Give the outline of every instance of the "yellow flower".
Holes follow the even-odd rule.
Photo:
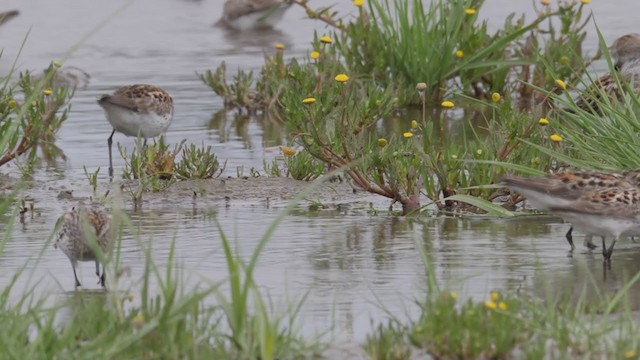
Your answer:
[[[637,353],[638,352],[634,349],[630,349],[630,350],[625,351],[623,355],[624,355],[625,359],[626,357],[627,359],[636,357]]]
[[[349,79],[349,77],[345,74],[339,74],[335,77],[335,81],[343,83],[347,82]]]
[[[555,84],[559,87],[564,90],[566,90],[566,84],[563,80],[557,79],[555,80]]]
[[[455,105],[452,101],[446,100],[441,103],[441,104],[442,107],[447,108],[453,108]]]
[[[409,132],[404,132],[403,135],[405,138],[410,138],[414,136],[414,134],[412,132],[408,131]]]
[[[10,100],[8,104],[9,108],[15,108],[17,105],[16,101],[12,100]]]
[[[464,54],[463,50],[458,50],[455,52],[455,56],[458,58],[462,58],[464,55]]]
[[[590,0],[581,0],[581,3],[584,4],[589,4],[590,2]]]
[[[282,146],[280,146],[280,149],[282,153],[286,156],[292,156],[296,154],[296,150],[290,147]]]
[[[364,5],[364,0],[354,0],[353,3],[354,6],[360,7]]]
[[[378,146],[382,148],[383,147],[387,145],[388,143],[388,142],[385,138],[381,138],[379,139],[378,140]]]
[[[459,158],[458,157],[456,154],[452,154],[454,155],[451,155],[451,158],[455,160]]]
[[[418,126],[418,122],[416,120],[412,120],[411,123],[411,127],[412,129],[416,129]]]
[[[279,43],[275,45],[275,48],[279,50],[283,50],[285,49],[285,45],[281,43]]]
[[[500,101],[501,99],[501,95],[499,93],[495,92],[491,95],[492,102],[496,103]]]
[[[302,103],[303,102],[305,104],[312,104],[317,101],[316,100],[316,99],[312,97],[310,97],[303,99]]]
[[[483,154],[483,150],[481,149],[477,149],[476,152],[478,155],[482,155]]]
[[[549,120],[543,117],[544,118],[540,118],[538,122],[540,126],[545,126],[549,124]]]
[[[43,90],[43,94],[47,96],[52,94],[52,90],[51,88],[47,88]]]
[[[142,315],[138,314],[133,318],[131,322],[133,326],[137,327],[141,327],[145,323],[144,318]]]
[[[546,6],[550,5],[550,0],[541,0],[541,4],[545,6]]]
[[[310,54],[311,59],[318,59],[320,57],[320,53],[319,52],[314,50]]]
[[[499,309],[503,311],[506,311],[507,309],[507,304],[504,302],[499,302],[498,305]]]
[[[500,298],[500,294],[499,293],[495,291],[491,291],[490,293],[490,297],[492,301],[496,301]]]
[[[318,40],[323,43],[330,44],[334,41],[329,36],[325,35],[323,36]]]
[[[468,8],[464,10],[467,15],[472,15],[476,14],[476,10],[472,8]]]
[[[451,292],[450,295],[450,296],[455,302],[457,299],[457,293],[455,292]]]
[[[552,141],[556,142],[560,142],[564,139],[559,135],[554,133],[555,134],[550,135],[550,137],[549,137]]]
[[[492,310],[497,308],[497,304],[493,301],[487,300],[488,301],[484,301],[484,306],[489,309],[493,309]]]

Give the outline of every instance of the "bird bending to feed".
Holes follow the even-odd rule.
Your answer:
[[[97,101],[105,112],[107,119],[114,129],[108,139],[109,157],[109,176],[113,178],[112,149],[112,139],[116,131],[128,136],[141,136],[144,140],[145,147],[148,138],[153,138],[166,132],[171,123],[174,112],[173,99],[167,92],[160,88],[152,85],[138,84],[120,87],[111,95],[104,95]]]
[[[609,48],[609,50],[611,57],[614,61],[614,67],[618,70],[626,63],[635,60],[640,59],[640,34],[636,33],[631,33],[622,36],[615,40]]]
[[[80,204],[63,214],[59,221],[61,221],[61,227],[54,245],[55,248],[60,248],[64,254],[68,257],[71,263],[74,275],[76,287],[82,286],[77,276],[76,269],[78,261],[95,261],[96,274],[99,278],[99,283],[104,288],[105,284],[104,263],[101,275],[99,265],[99,259],[94,250],[99,248],[105,256],[110,252],[113,246],[114,240],[111,224],[111,216],[106,208],[99,204],[95,204],[88,205]],[[90,244],[95,240],[94,247]]]
[[[530,177],[508,176],[503,179],[504,185],[521,194],[537,209],[553,213],[573,224],[566,235],[572,252],[575,248],[572,238],[573,225],[590,234],[595,234],[603,237],[603,253],[605,259],[609,259],[617,238],[622,235],[637,235],[634,228],[629,228],[624,224],[630,221],[625,215],[638,209],[638,204],[634,202],[630,196],[637,193],[640,185],[640,171],[629,171],[621,173],[592,171],[568,171],[560,173],[550,174],[543,177]],[[614,241],[608,250],[604,246],[604,237],[614,235]],[[612,223],[620,223],[618,229],[623,232],[617,233],[607,226]],[[589,242],[584,244],[591,249],[596,246]],[[616,202],[608,201],[609,196],[611,200],[620,198]],[[593,222],[596,217],[602,221]],[[602,195],[603,199],[597,198]]]
[[[636,91],[640,90],[640,34],[633,33],[625,35],[615,40],[609,50],[614,63],[616,72],[606,74],[595,80],[593,85],[584,90],[580,96],[575,101],[577,106],[583,110],[597,113],[601,113],[597,105],[599,101],[603,96],[608,98],[610,102],[613,101],[618,101],[622,98],[623,94],[618,84],[629,84],[630,88]]]
[[[224,4],[223,15],[217,24],[236,30],[243,30],[265,28],[272,27],[281,19],[286,11],[292,4],[293,0],[226,0]]]

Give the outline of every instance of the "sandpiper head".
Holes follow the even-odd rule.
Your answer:
[[[620,69],[626,62],[637,59],[640,59],[640,34],[636,33],[631,33],[622,36],[615,40],[609,49],[610,53],[615,65],[616,69]]]

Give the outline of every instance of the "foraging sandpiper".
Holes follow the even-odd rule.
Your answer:
[[[589,199],[593,194],[605,192],[611,189],[618,189],[636,191],[640,186],[640,171],[629,171],[621,173],[592,171],[567,171],[560,173],[550,174],[544,177],[530,177],[508,176],[503,179],[503,183],[512,190],[522,194],[537,210],[548,211],[557,214],[567,221],[577,226],[583,230],[587,230],[588,235],[585,239],[585,246],[591,249],[596,247],[591,241],[590,234],[602,235],[604,247],[604,237],[613,233],[603,234],[603,231],[589,231],[594,224],[585,225],[579,216],[572,215],[571,210],[575,208],[582,212],[584,199]],[[572,252],[575,248],[572,237],[573,225],[565,235],[571,247]],[[613,206],[609,204],[604,204],[604,208]],[[603,248],[603,255],[607,250]],[[629,207],[637,206],[633,204]]]
[[[268,28],[273,26],[281,19],[288,8],[292,5],[293,1],[289,0],[226,0],[224,4],[223,15],[217,24],[236,30],[242,30]]]
[[[614,101],[618,101],[622,98],[623,94],[618,84],[627,84],[635,91],[640,90],[640,34],[634,33],[625,35],[615,40],[609,50],[613,61],[616,72],[606,74],[595,80],[593,85],[584,90],[575,101],[577,106],[586,111],[600,113],[598,103],[603,96],[608,98],[610,102]]]
[[[138,84],[120,87],[111,95],[104,95],[98,100],[98,104],[104,109],[107,119],[114,129],[108,139],[109,157],[109,176],[113,178],[112,149],[112,141],[113,135],[117,131],[127,136],[141,136],[144,140],[145,147],[148,138],[153,138],[166,132],[171,123],[174,112],[173,99],[167,92],[160,88],[152,85]]]
[[[60,248],[64,254],[68,257],[71,263],[74,275],[76,287],[82,286],[77,276],[76,269],[78,261],[95,261],[96,274],[102,287],[105,287],[104,263],[101,275],[99,265],[99,258],[94,250],[100,249],[105,257],[111,251],[114,242],[113,233],[111,225],[111,216],[105,207],[99,204],[93,204],[87,205],[79,204],[79,206],[75,207],[63,214],[59,221],[61,221],[61,227],[54,245],[55,248]]]

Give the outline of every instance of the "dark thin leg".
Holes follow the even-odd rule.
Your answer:
[[[591,234],[589,234],[585,236],[584,245],[586,247],[591,250],[592,250],[598,247],[592,242],[593,235]]]
[[[72,268],[75,280],[75,286],[76,288],[81,286],[81,284],[78,279],[76,272],[75,266],[72,261]]]
[[[609,248],[608,249],[605,247],[604,236],[603,238],[603,252],[604,260],[608,262],[610,261],[614,246],[617,240],[617,236],[616,238],[615,236]]]
[[[112,180],[113,176],[113,172],[112,155],[112,139],[114,135],[115,131],[115,129],[113,129],[113,130],[107,141],[108,142],[109,158],[109,176]]]
[[[102,287],[106,289],[105,282],[105,270],[103,265],[102,272],[102,273],[100,277],[100,283]]]
[[[570,252],[573,252],[575,248],[574,241],[573,243],[572,233],[573,227],[572,225],[568,231],[565,236],[571,247]]]
[[[147,138],[144,138],[143,144],[143,148],[146,148],[147,146]]]
[[[96,274],[98,276],[100,276],[100,271],[99,264],[98,260],[95,260],[95,264]]]

